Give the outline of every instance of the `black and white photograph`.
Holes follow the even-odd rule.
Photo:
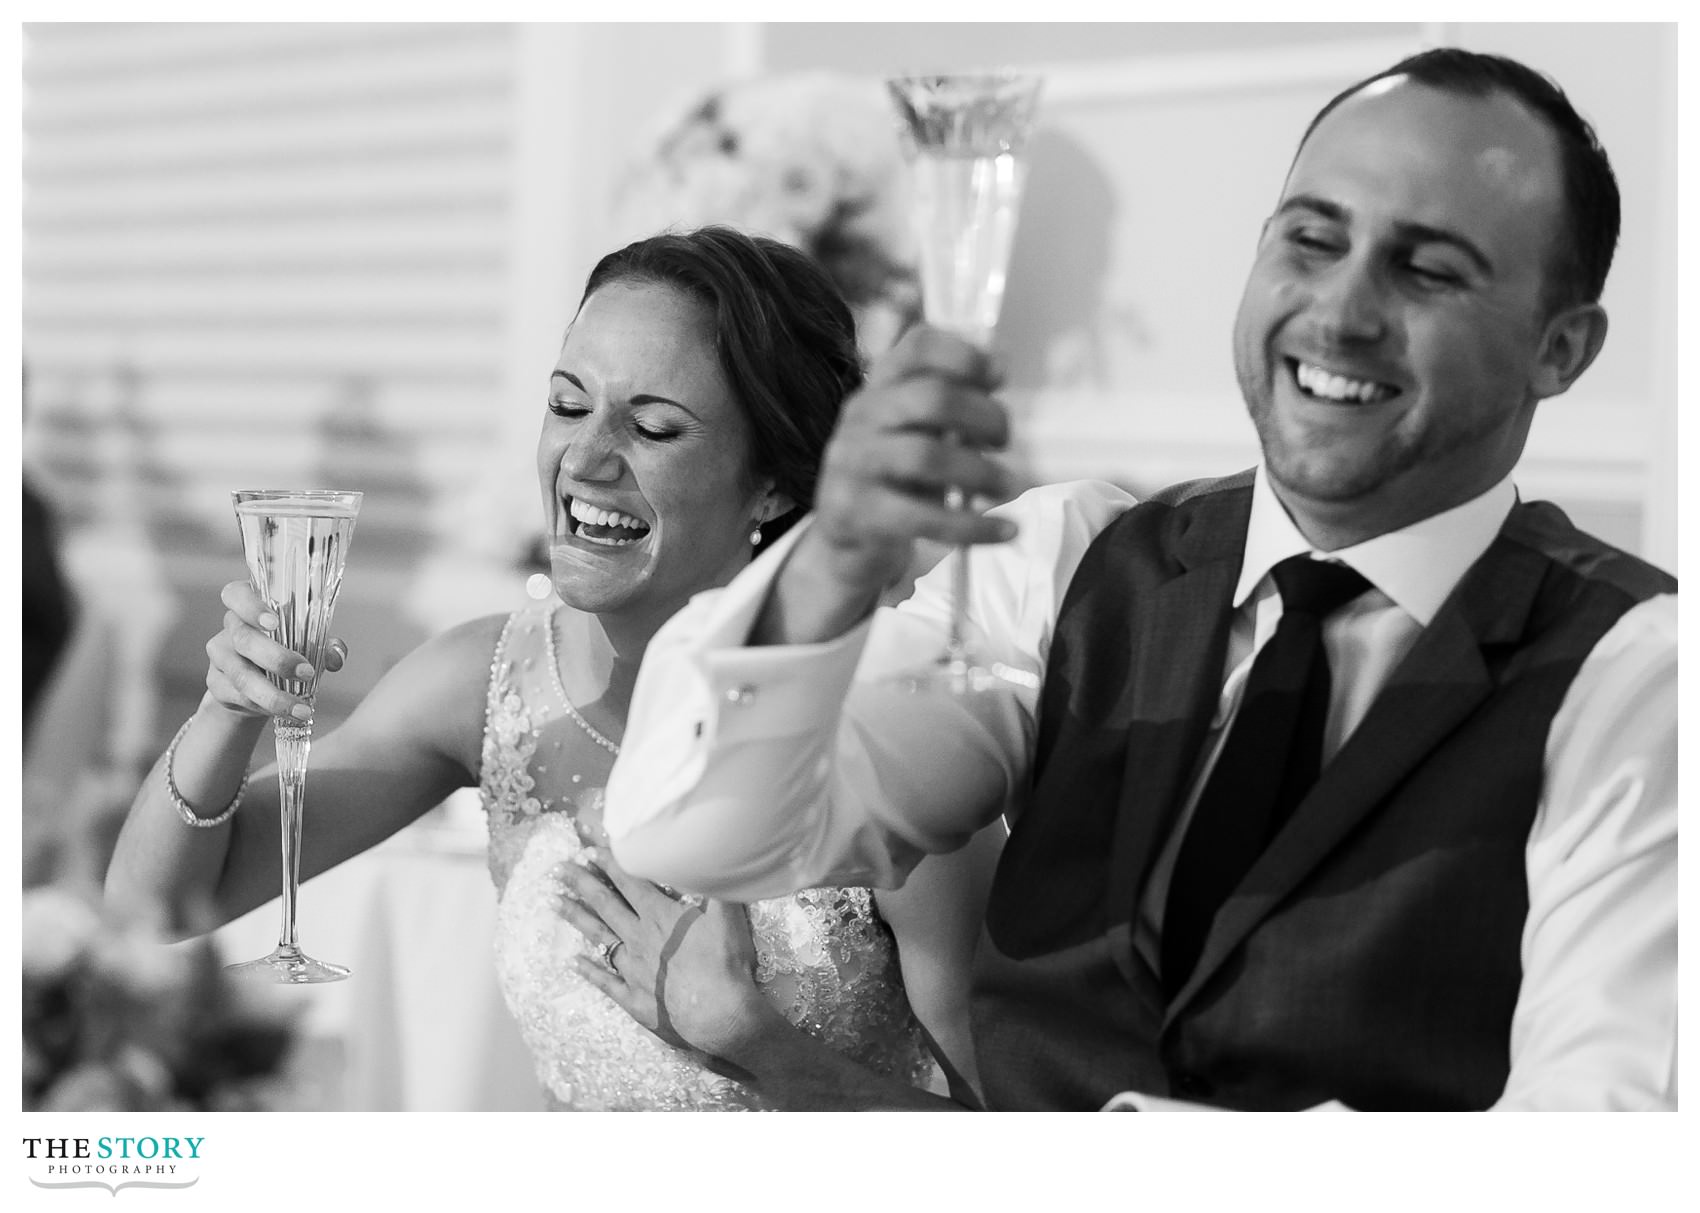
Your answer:
[[[62,19],[40,4],[21,41],[21,651],[17,817],[22,1101],[7,1206],[518,1198],[520,1181],[576,1205],[750,1207],[769,1154],[795,1197],[928,1207],[1127,1204],[1128,1167],[1191,1173],[1193,1208],[1263,1198],[1338,1154],[1342,1208],[1428,1208],[1489,1155],[1478,1207],[1585,1208],[1670,1194],[1676,1138],[1618,1120],[1316,1119],[914,1119],[897,1113],[1678,1112],[1678,393],[1683,265],[1676,21],[1124,20],[1144,13],[915,12],[913,20],[559,10],[547,21],[438,19],[434,13]],[[873,1116],[560,1120],[511,1114],[736,1111]],[[1408,1192],[1351,1172],[1357,1150],[1419,1172]]]

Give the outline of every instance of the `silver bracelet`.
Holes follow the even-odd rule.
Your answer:
[[[179,729],[166,750],[163,777],[168,796],[185,824],[197,828],[208,828],[218,826],[228,821],[237,810],[248,785],[249,773],[245,773],[234,795],[225,809],[214,818],[203,818],[198,816],[179,791],[173,778],[173,761],[179,744],[188,731],[195,717],[191,716]]]

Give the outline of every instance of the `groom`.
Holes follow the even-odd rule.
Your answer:
[[[1260,243],[1234,328],[1235,369],[1263,451],[1255,470],[1171,489],[1137,505],[1106,485],[1044,486],[979,519],[942,508],[942,485],[995,495],[1004,475],[983,453],[1006,436],[995,376],[980,352],[935,330],[913,331],[849,406],[826,461],[813,520],[726,590],[693,603],[650,647],[606,816],[621,862],[651,878],[739,900],[832,880],[896,884],[923,852],[953,849],[1001,812],[1011,822],[972,975],[976,1053],[988,1103],[1002,1109],[1157,1107],[1172,1099],[1235,1108],[1663,1107],[1675,1104],[1675,581],[1577,529],[1553,505],[1519,500],[1511,478],[1540,401],[1565,392],[1596,358],[1607,332],[1599,300],[1618,234],[1618,193],[1603,149],[1556,85],[1512,60],[1446,48],[1408,58],[1330,101],[1306,131]],[[932,653],[948,569],[925,580],[902,610],[874,611],[920,539],[978,543],[970,613],[986,653],[1043,685],[965,700],[903,693],[878,678]]]

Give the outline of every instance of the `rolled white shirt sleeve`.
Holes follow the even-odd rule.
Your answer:
[[[800,538],[807,520],[722,590],[699,595],[652,640],[639,675],[621,754],[608,787],[605,818],[616,857],[629,870],[657,881],[710,895],[745,901],[827,883],[897,887],[924,853],[952,850],[1013,805],[1025,788],[1036,717],[1037,689],[1017,688],[968,700],[904,690],[891,676],[942,651],[951,570],[941,567],[920,580],[911,599],[823,645],[747,647],[747,638],[789,550]],[[974,550],[969,631],[986,656],[1039,678],[1061,594],[1092,537],[1132,500],[1114,486],[1084,483],[1035,489],[999,511],[1018,520],[1016,540]]]
[[[1583,663],[1548,734],[1546,781],[1526,856],[1530,903],[1522,947],[1524,977],[1511,1028],[1511,1074],[1498,1108],[1509,1110],[1675,1109],[1677,1094],[1677,614],[1674,594],[1643,601],[1623,616]]]

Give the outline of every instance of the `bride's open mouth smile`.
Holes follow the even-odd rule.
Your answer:
[[[595,506],[575,497],[566,499],[568,534],[596,547],[620,548],[633,546],[641,542],[651,531],[649,524],[634,516],[620,511]]]

